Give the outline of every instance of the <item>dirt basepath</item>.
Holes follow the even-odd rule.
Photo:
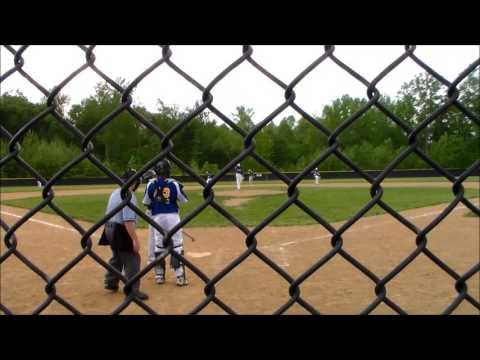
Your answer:
[[[62,190],[54,191],[55,196],[67,196],[82,195],[105,194],[109,194],[112,192],[112,188],[108,189],[88,189],[84,190],[79,189],[75,190]],[[42,196],[42,191],[36,191],[34,192],[24,192],[2,193],[1,196],[1,200],[11,200],[16,199],[29,198],[38,196]]]
[[[361,219],[343,235],[343,249],[381,278],[385,276],[415,249],[415,235],[388,214]],[[340,256],[336,255],[327,263],[301,284],[301,296],[321,312],[329,314],[353,314],[361,311],[375,299],[374,283]],[[288,292],[289,284],[255,255],[251,255],[216,285],[216,295],[238,313],[255,314],[271,314],[289,299]],[[424,255],[420,255],[387,285],[387,296],[410,314],[432,314],[442,312],[457,296],[454,280]],[[55,215],[39,213],[17,230],[18,249],[51,277],[81,252],[80,237],[64,220]],[[331,250],[330,235],[320,224],[308,226],[268,227],[257,235],[258,250],[273,260],[293,277],[297,277]],[[480,224],[478,217],[465,217],[466,209],[458,205],[447,218],[428,234],[428,249],[461,275],[479,262]],[[91,258],[87,256],[56,283],[57,293],[73,304],[82,312],[92,314],[104,314],[113,311],[123,299],[122,292],[111,294],[103,289],[104,269]],[[195,243],[185,238],[186,257],[211,278],[246,250],[245,235],[233,227],[221,228],[188,228],[188,233],[196,238]],[[13,256],[0,265],[1,302],[16,313],[29,313],[46,298],[43,281]],[[205,284],[189,270],[190,286],[183,288],[175,287],[173,272],[168,268],[166,285],[155,285],[153,271],[143,278],[141,288],[150,295],[149,305],[161,314],[178,314],[190,312],[205,296],[203,291]],[[401,212],[420,229],[426,227],[447,205],[446,204]],[[26,210],[2,205],[2,219],[12,226]],[[469,293],[479,302],[479,272],[468,281]],[[479,310],[464,301],[454,313],[461,314],[479,314]],[[146,265],[147,229],[138,231],[142,246],[142,266]],[[110,258],[110,249],[96,245],[98,230],[94,237],[94,251],[106,261]],[[43,312],[47,314],[67,314],[67,310],[54,302]],[[209,314],[220,314],[224,311],[211,303],[200,313]],[[125,309],[125,314],[144,314],[143,310],[134,304]],[[382,303],[373,314],[391,314],[392,310]],[[306,314],[305,310],[296,303],[287,314]],[[6,250],[3,238],[6,233],[1,230],[0,255]],[[78,222],[86,229],[92,224]],[[343,223],[334,223],[337,229]]]

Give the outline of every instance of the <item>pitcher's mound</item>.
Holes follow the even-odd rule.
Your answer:
[[[235,197],[224,201],[225,206],[238,206],[246,203],[251,200],[256,196],[269,195],[283,194],[284,192],[276,190],[264,190],[260,189],[256,190],[250,190],[246,189],[246,190],[221,191],[215,192],[215,195],[220,196],[231,197]]]

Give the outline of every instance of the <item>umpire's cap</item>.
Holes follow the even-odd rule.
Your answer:
[[[148,181],[153,178],[155,178],[157,177],[156,173],[152,168],[145,173],[144,174],[141,178],[142,182],[144,181]]]
[[[137,171],[136,170],[132,168],[128,168],[124,173],[121,178],[125,181],[129,179],[137,173]],[[141,178],[137,179],[134,185],[133,191],[136,191],[141,182]]]
[[[168,159],[164,159],[157,163],[157,164],[154,169],[157,174],[157,176],[160,176],[166,178],[170,177],[171,167],[170,161]]]

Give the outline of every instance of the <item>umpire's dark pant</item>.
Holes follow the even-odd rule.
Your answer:
[[[124,271],[124,276],[128,279],[132,278],[140,269],[140,255],[137,253],[125,251],[121,251],[112,249],[113,257],[109,260],[109,264],[120,272]],[[118,285],[119,279],[116,274],[108,270],[105,276],[105,284],[111,287],[117,287]],[[135,282],[132,287],[133,291],[138,291],[140,286],[140,281]]]

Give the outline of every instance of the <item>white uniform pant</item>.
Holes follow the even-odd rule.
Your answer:
[[[242,174],[238,173],[236,173],[236,182],[237,190],[240,190],[241,182],[243,181],[243,177]]]
[[[315,184],[318,184],[319,182],[320,177],[316,175],[315,176]]]
[[[154,221],[163,229],[165,233],[167,232],[180,222],[180,217],[178,213],[168,213],[164,214],[158,214],[153,217]],[[182,231],[180,228],[172,237],[173,247],[173,251],[179,254],[183,254],[183,238]],[[155,245],[155,254],[159,254],[165,252],[165,249],[163,241],[164,237],[157,229],[153,228],[154,241]],[[165,276],[164,272],[165,268],[159,265],[157,265],[155,269],[156,277],[161,277]],[[176,277],[180,277],[184,275],[184,265],[175,268]]]
[[[150,263],[154,261],[155,257],[155,246],[154,229],[149,223],[148,228],[149,228],[148,237],[148,257],[147,262]],[[151,213],[152,212],[148,210],[146,213],[150,218],[152,218]]]
[[[253,182],[253,176],[249,176],[249,184],[252,184]]]

